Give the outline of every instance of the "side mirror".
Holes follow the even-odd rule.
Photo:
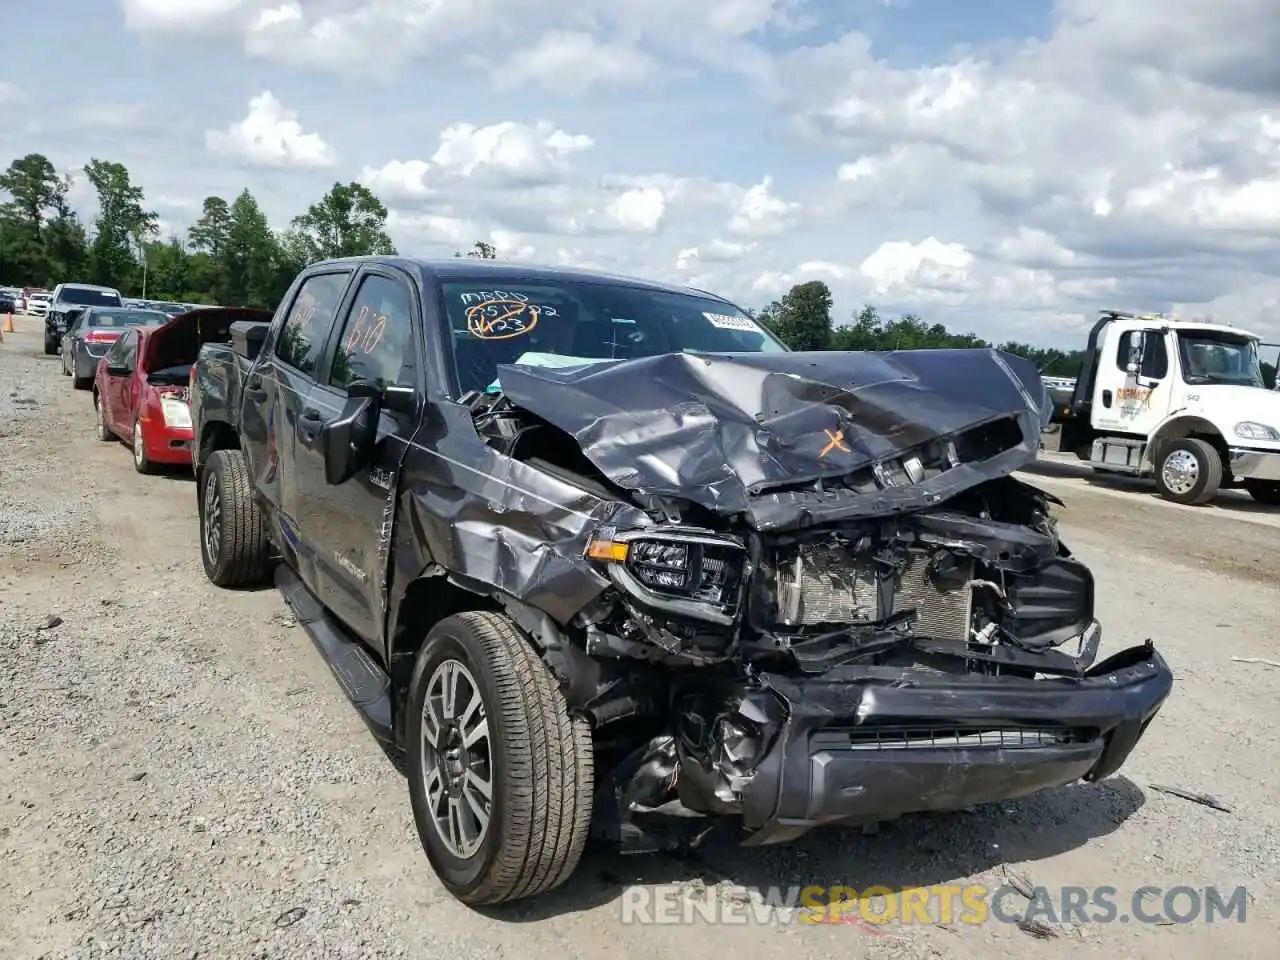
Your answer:
[[[354,381],[348,387],[347,400],[339,416],[325,424],[321,430],[321,446],[325,467],[326,482],[330,485],[340,485],[353,477],[369,461],[375,442],[381,403],[381,389],[372,381]]]

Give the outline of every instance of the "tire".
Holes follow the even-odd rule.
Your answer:
[[[269,556],[269,544],[263,514],[251,488],[248,466],[240,450],[221,450],[213,453],[201,469],[198,506],[202,560],[207,577],[216,586],[231,587],[256,585],[266,580]]]
[[[407,698],[406,744],[411,804],[419,836],[427,856],[441,882],[457,899],[471,906],[492,905],[541,895],[563,884],[578,866],[590,829],[594,780],[594,763],[590,730],[584,718],[570,716],[555,679],[529,642],[507,616],[488,612],[467,612],[447,618],[434,626],[418,655]],[[450,847],[432,809],[427,779],[437,784],[443,776],[424,736],[434,724],[424,723],[423,709],[429,690],[438,689],[444,675],[460,666],[465,674],[458,687],[464,697],[473,677],[485,715],[490,796],[488,825],[471,850]],[[447,789],[436,795],[448,810],[451,806]]]
[[[71,370],[68,367],[66,354],[63,352],[59,352],[61,372],[65,376],[72,376]]]
[[[1271,506],[1280,506],[1280,483],[1267,481],[1245,480],[1244,485],[1246,490],[1255,501],[1261,504]]]
[[[156,465],[147,458],[142,432],[141,419],[136,419],[133,429],[131,440],[131,447],[135,469],[139,474],[149,475],[156,472]]]
[[[44,353],[51,356],[59,353],[58,346],[46,333],[44,340]]]
[[[117,439],[115,435],[106,423],[105,412],[101,405],[100,394],[96,391],[93,392],[93,401],[95,412],[95,416],[97,423],[97,436],[100,441],[112,441]]]
[[[1223,480],[1223,463],[1218,451],[1207,441],[1197,438],[1185,438],[1174,442],[1162,450],[1155,474],[1156,484],[1162,496],[1173,502],[1183,504],[1203,504],[1216,496]]]

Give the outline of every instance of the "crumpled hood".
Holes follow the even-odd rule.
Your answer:
[[[567,370],[510,364],[498,367],[502,391],[511,402],[574,436],[587,458],[618,486],[642,493],[687,499],[722,514],[744,514],[756,529],[772,529],[929,506],[979,482],[1010,473],[1036,458],[1040,429],[1049,413],[1045,389],[1034,363],[990,348],[886,352],[826,352],[717,355],[670,354],[627,361],[601,361]],[[794,490],[819,478],[843,476],[965,430],[1013,415],[1022,429],[1022,443],[981,464],[963,463],[921,483],[866,493]]]

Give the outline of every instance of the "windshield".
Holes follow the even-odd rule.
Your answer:
[[[29,299],[34,301],[47,302],[50,300],[52,295],[48,293],[38,293],[30,295]]]
[[[575,360],[624,360],[677,352],[722,353],[786,352],[782,345],[738,309],[722,301],[699,296],[623,285],[569,280],[558,281],[510,282],[495,290],[491,276],[474,282],[452,281],[442,284],[453,339],[460,391],[496,389],[496,367],[525,357],[525,363],[562,366]]]
[[[1179,333],[1178,340],[1183,379],[1190,384],[1218,383],[1247,386],[1264,387],[1264,383],[1256,340],[1248,338],[1205,332],[1201,333]]]
[[[118,294],[111,291],[79,287],[64,287],[60,294],[60,299],[65,303],[84,305],[121,306],[121,299]]]
[[[122,328],[130,326],[158,326],[168,321],[169,317],[160,311],[136,310],[119,310],[117,311],[93,311],[87,319],[87,326],[95,328]]]

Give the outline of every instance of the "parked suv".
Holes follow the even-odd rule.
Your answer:
[[[81,312],[86,306],[123,307],[121,293],[115,288],[89,284],[63,283],[55,287],[45,319],[44,354],[57,355],[60,351],[62,338],[68,329],[72,314]]]

